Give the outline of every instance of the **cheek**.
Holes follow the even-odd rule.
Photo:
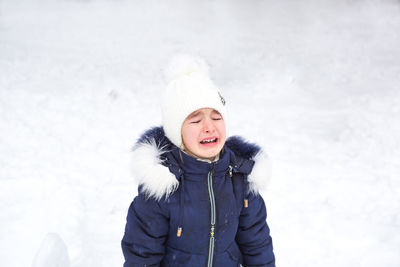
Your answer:
[[[182,132],[182,137],[183,141],[186,146],[191,146],[197,143],[197,138],[196,131],[195,127],[192,126],[192,127],[187,126]]]
[[[226,131],[225,124],[223,121],[219,126],[218,124],[218,129],[220,136],[224,138],[225,140],[226,136]]]

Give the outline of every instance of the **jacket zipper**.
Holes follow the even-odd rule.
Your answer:
[[[210,230],[209,249],[207,267],[212,267],[213,265],[214,248],[215,242],[215,224],[216,210],[214,193],[212,183],[213,185],[213,170],[208,173],[207,181],[209,197],[210,201],[211,211],[211,223]]]

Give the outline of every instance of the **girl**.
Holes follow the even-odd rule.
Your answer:
[[[272,243],[266,219],[266,210],[264,202],[258,191],[265,176],[265,166],[266,158],[258,146],[248,143],[237,137],[226,138],[226,127],[227,115],[224,99],[209,77],[207,66],[202,59],[194,57],[178,56],[171,63],[167,71],[168,84],[164,94],[162,108],[163,126],[153,128],[145,132],[137,142],[133,151],[134,170],[139,186],[139,193],[129,208],[124,236],[122,240],[122,248],[125,259],[124,267],[145,266],[178,266],[225,267],[252,266],[275,267],[275,260]]]

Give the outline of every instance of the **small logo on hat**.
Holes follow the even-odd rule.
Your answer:
[[[221,102],[225,107],[226,102],[222,95],[221,96],[220,92],[218,92],[219,97],[220,97]]]

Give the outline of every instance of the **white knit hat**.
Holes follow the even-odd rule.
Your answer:
[[[188,115],[197,110],[203,108],[212,108],[218,111],[222,116],[226,123],[226,114],[225,101],[215,84],[211,80],[208,73],[208,66],[202,58],[185,55],[178,55],[173,58],[165,72],[167,83],[163,98],[162,105],[163,127],[166,135],[174,145],[182,149],[181,127],[184,121]]]

